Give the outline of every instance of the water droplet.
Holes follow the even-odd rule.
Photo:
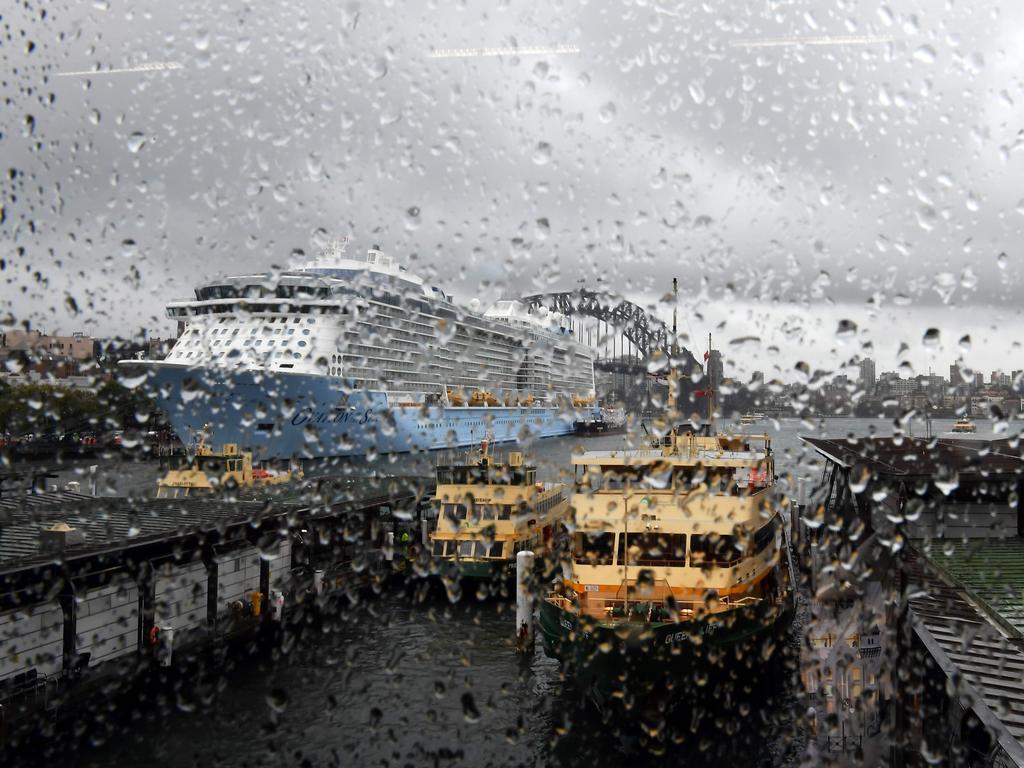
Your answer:
[[[97,109],[92,109],[89,113],[89,121],[94,125],[98,125],[101,120],[101,114]]]
[[[856,323],[848,319],[843,319],[839,322],[836,334],[837,338],[845,340],[853,337],[857,331],[857,327]]]
[[[307,158],[307,170],[311,179],[317,180],[321,177],[322,169],[322,159],[314,153],[311,153]]]
[[[418,229],[421,223],[420,210],[417,206],[412,206],[405,211],[404,224],[406,230],[411,231]]]
[[[480,720],[480,713],[475,704],[474,698],[471,693],[467,692],[463,694],[461,699],[464,716],[467,722],[474,723]]]
[[[122,240],[121,245],[121,255],[125,258],[131,259],[137,257],[137,242],[130,238]]]
[[[207,51],[209,47],[210,41],[208,30],[202,29],[197,32],[193,40],[194,47],[200,51]]]
[[[700,80],[693,80],[689,85],[689,93],[693,101],[698,105],[703,104],[705,97],[703,85]]]
[[[128,138],[127,145],[130,152],[134,154],[139,152],[143,147],[146,144],[147,138],[142,132],[132,132]]]
[[[915,50],[913,56],[915,60],[927,64],[932,64],[936,59],[936,54],[935,49],[931,46],[926,44],[921,46]]]
[[[997,258],[997,263],[998,267],[1002,270],[1006,269],[1008,265],[1008,257],[1005,252],[1001,252]]]
[[[599,115],[601,122],[608,123],[615,119],[617,111],[614,102],[608,102],[600,108]]]
[[[533,155],[533,162],[538,165],[545,165],[551,160],[552,154],[552,148],[550,144],[546,142],[539,142],[536,146]]]
[[[971,344],[972,344],[970,335],[964,335],[959,339],[958,344],[959,349],[963,352],[968,352],[971,348]]]
[[[937,347],[940,341],[940,333],[938,329],[934,328],[928,328],[924,334],[922,342],[924,346],[932,348]]]

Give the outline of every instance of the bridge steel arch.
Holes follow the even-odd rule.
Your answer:
[[[580,289],[572,292],[560,292],[530,295],[520,300],[530,308],[544,307],[568,316],[581,315],[597,319],[615,327],[629,340],[644,358],[648,358],[657,350],[667,351],[670,333],[664,323],[649,314],[646,309],[619,296]],[[687,350],[681,349],[682,356],[696,365],[693,355]]]

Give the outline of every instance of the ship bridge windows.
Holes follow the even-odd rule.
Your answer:
[[[596,532],[594,533],[579,533],[575,534],[574,551],[574,560],[577,564],[586,565],[612,565],[613,559],[615,534],[608,532]]]
[[[669,567],[684,567],[686,563],[686,534],[655,532],[638,532],[634,533],[617,534],[617,564]]]
[[[779,523],[778,517],[774,517],[767,524],[756,531],[754,535],[753,548],[753,554],[758,554],[764,550],[775,541]]]
[[[742,546],[738,536],[712,533],[701,535],[692,535],[690,548],[691,554],[691,566],[696,567],[730,567],[739,563],[743,558]]]

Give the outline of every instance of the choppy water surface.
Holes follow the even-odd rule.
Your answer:
[[[324,628],[308,634],[274,659],[248,658],[221,674],[217,686],[189,688],[188,680],[166,711],[151,701],[139,705],[143,716],[134,728],[119,727],[117,737],[81,756],[88,764],[245,765],[621,765],[625,759],[636,765],[699,765],[741,760],[744,765],[798,765],[806,739],[801,727],[806,706],[801,703],[793,673],[751,702],[694,701],[687,711],[674,714],[674,731],[684,737],[658,755],[647,754],[635,741],[611,735],[618,724],[605,723],[540,649],[530,658],[517,657],[512,648],[514,606],[493,600],[479,602],[467,595],[459,605],[450,605],[439,588],[414,598],[413,583],[332,612]],[[797,435],[892,434],[892,423],[836,418],[825,422],[767,421],[745,430],[772,434],[779,469],[810,477],[816,473]],[[607,436],[589,439],[565,438],[542,441],[528,448],[547,479],[555,479],[565,470],[571,450],[623,446],[624,436]],[[429,471],[437,456],[404,457],[388,466],[404,472]],[[796,621],[790,644],[798,645],[804,619]],[[990,422],[979,422],[978,438],[991,434]],[[952,420],[933,425],[936,435],[952,427]]]

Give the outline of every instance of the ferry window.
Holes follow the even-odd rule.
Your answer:
[[[699,535],[695,534],[690,537],[690,565],[696,567],[710,566],[727,567],[734,565],[742,560],[742,552],[739,548],[739,540],[736,536],[711,533],[713,534]]]
[[[769,523],[763,526],[755,533],[754,540],[754,554],[759,553],[772,544],[775,538],[778,525],[777,518],[773,518]]]
[[[489,556],[493,558],[501,558],[504,546],[504,542],[497,541],[490,545],[490,549]]]
[[[436,557],[440,557],[444,555],[445,541],[441,540],[435,540],[433,543],[433,555]]]
[[[575,561],[580,564],[597,565],[611,565],[613,561],[613,547],[615,534],[607,532],[599,533],[582,533],[576,534],[574,547]]]
[[[681,567],[686,565],[686,535],[654,532],[618,534],[617,555],[616,564],[641,565],[671,567]],[[627,564],[627,554],[630,558]]]
[[[509,520],[512,515],[513,506],[508,504],[503,504],[498,507],[498,520]]]

